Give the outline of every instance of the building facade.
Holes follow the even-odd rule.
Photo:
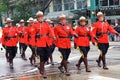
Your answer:
[[[103,12],[104,12],[104,13],[106,17],[105,18],[108,22],[112,24],[116,24],[116,23],[120,22],[120,0],[100,0],[100,5],[99,9]]]

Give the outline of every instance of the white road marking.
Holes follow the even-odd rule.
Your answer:
[[[120,79],[113,78],[101,76],[90,76],[88,80],[120,80]]]

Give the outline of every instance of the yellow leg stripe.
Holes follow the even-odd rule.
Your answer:
[[[84,54],[83,53],[78,46],[77,50],[78,49],[82,55],[82,58],[84,58]]]

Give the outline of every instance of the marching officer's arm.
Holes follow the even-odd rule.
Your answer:
[[[49,24],[47,24],[49,29],[49,33],[51,36],[51,38],[52,36],[54,40],[56,40],[55,33],[54,35],[54,30],[51,28]]]
[[[75,37],[77,38],[78,36],[76,32],[74,31],[73,30],[70,26],[70,34]]]
[[[90,33],[92,37],[91,36],[91,40],[93,44],[94,45],[96,44],[94,43],[98,41],[97,35],[96,37],[97,29],[96,24],[93,24],[92,27],[92,31]]]
[[[110,32],[114,34],[118,35],[118,33],[119,32],[115,31],[116,30],[112,27],[106,22],[106,23],[108,26],[109,33]]]

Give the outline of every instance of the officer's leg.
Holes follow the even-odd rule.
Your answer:
[[[65,54],[65,58],[63,62],[66,73],[65,73],[68,77],[70,74],[68,68],[67,62],[71,51],[70,49],[66,49]]]
[[[88,66],[88,62],[87,55],[90,48],[88,47],[83,47],[82,51],[84,55],[84,56],[83,60],[86,68],[86,72],[91,72],[91,71]]]
[[[13,69],[13,54],[14,56],[13,52],[13,48],[11,47],[7,47],[7,51],[9,54],[9,63],[10,69]]]
[[[19,45],[20,55],[22,52],[22,47],[20,42]]]
[[[80,47],[79,46],[79,50],[82,55],[79,60],[77,64],[76,65],[77,69],[80,70],[80,66],[83,60],[84,55],[83,54],[83,53],[80,49],[82,48]]]
[[[52,54],[54,51],[55,47],[54,43],[51,47],[51,49],[50,53],[51,51],[50,56],[50,60],[52,65],[54,65],[53,60]]]
[[[25,46],[22,42],[21,45],[21,56],[23,60],[26,60],[24,50]]]
[[[27,49],[27,45],[25,44],[23,44],[22,49],[23,47],[23,52],[22,53],[24,56],[24,58],[22,59],[27,60],[25,53],[26,49]]]
[[[102,52],[103,52],[102,56],[103,68],[103,69],[108,70],[108,68],[106,64],[106,54],[108,50],[109,46],[109,44],[104,44],[104,46],[102,47],[104,47]]]
[[[46,55],[46,50],[43,48],[37,48],[37,53],[40,57],[40,74],[42,74],[43,78],[47,78],[47,76],[45,70],[44,65],[47,60]]]
[[[58,68],[62,74],[63,72],[64,74],[63,65],[64,65],[63,62],[64,58],[64,54],[62,53],[65,53],[63,48],[59,48],[59,50],[62,56],[62,60],[59,67]]]
[[[101,62],[102,58],[101,60],[102,56],[102,46],[104,46],[100,43],[98,43],[98,49],[100,50],[100,54],[97,60],[96,61],[98,65],[98,67],[101,67]]]
[[[36,56],[35,51],[35,47],[34,47],[30,45],[31,46],[29,46],[32,51],[32,54],[30,58],[29,57],[30,62],[32,65],[35,64],[36,60],[35,59]],[[34,60],[34,64],[33,62]]]

